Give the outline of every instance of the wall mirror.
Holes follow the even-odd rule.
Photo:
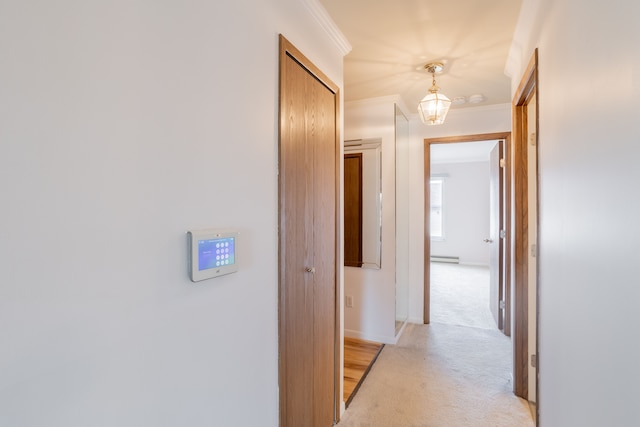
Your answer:
[[[362,139],[345,141],[344,152],[344,212],[345,266],[353,267],[381,269],[381,261],[382,193],[381,178],[381,139]]]

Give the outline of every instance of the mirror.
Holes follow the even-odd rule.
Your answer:
[[[345,266],[381,269],[381,227],[382,213],[381,168],[381,139],[369,139],[345,141],[344,154],[344,214]]]
[[[396,141],[395,191],[396,246],[396,336],[409,317],[409,200],[410,196],[409,191],[410,184],[409,165],[410,153],[409,120],[395,104],[395,137]]]

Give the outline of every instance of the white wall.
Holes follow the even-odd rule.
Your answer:
[[[639,3],[622,1],[607,2],[583,1],[525,0],[513,47],[510,69],[515,89],[534,49],[539,48],[539,142],[540,254],[539,327],[540,374],[539,401],[541,426],[567,426],[640,425],[640,414],[637,410],[637,387],[640,377],[637,361],[640,289],[638,285],[640,200],[637,189],[640,173],[638,166],[640,125],[640,52]]]
[[[460,256],[460,263],[467,264],[489,265],[490,246],[482,240],[489,238],[489,180],[490,172],[489,161],[479,162],[431,164],[431,174],[444,174],[444,205],[443,210],[444,240],[431,239],[431,254],[442,256]]]
[[[345,296],[353,296],[354,304],[353,308],[345,308],[345,335],[388,343],[395,343],[395,131],[394,122],[395,118],[394,97],[387,97],[358,102],[345,103],[344,119],[345,123],[344,140],[359,139],[380,138],[382,142],[382,246],[381,269],[344,267],[344,282]]]
[[[280,31],[333,80],[342,87],[342,53],[299,0],[244,0],[235,2],[57,1],[4,1],[0,6],[0,145],[0,343],[0,426],[274,426],[278,425],[277,326],[277,155],[278,35]],[[195,284],[187,279],[185,231],[205,227],[233,227],[241,232],[238,273]]]
[[[511,104],[498,105],[450,110],[445,124],[437,126],[426,126],[421,122],[416,114],[412,115],[410,124],[411,132],[411,138],[410,173],[411,177],[410,218],[410,281],[411,285],[410,294],[410,318],[412,322],[423,323],[424,276],[424,139],[448,136],[454,136],[501,132],[508,132],[511,128]]]

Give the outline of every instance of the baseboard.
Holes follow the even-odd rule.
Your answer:
[[[396,335],[394,340],[394,344],[398,344],[397,343],[401,337],[408,323],[409,323],[407,319],[402,325],[402,326]]]
[[[458,264],[459,262],[459,257],[455,256],[430,255],[430,261],[432,262],[453,263]]]
[[[392,345],[396,343],[396,338],[393,336],[389,337],[389,336],[376,335],[372,334],[364,333],[360,331],[345,329],[344,334],[345,337],[354,338],[386,344],[392,344]]]
[[[424,324],[424,319],[421,317],[411,317],[408,319],[408,323],[419,324]]]

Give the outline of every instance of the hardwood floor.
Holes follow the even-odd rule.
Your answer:
[[[384,345],[380,343],[345,337],[344,340],[344,393],[343,397],[347,407],[356,393],[361,383],[378,356]]]

